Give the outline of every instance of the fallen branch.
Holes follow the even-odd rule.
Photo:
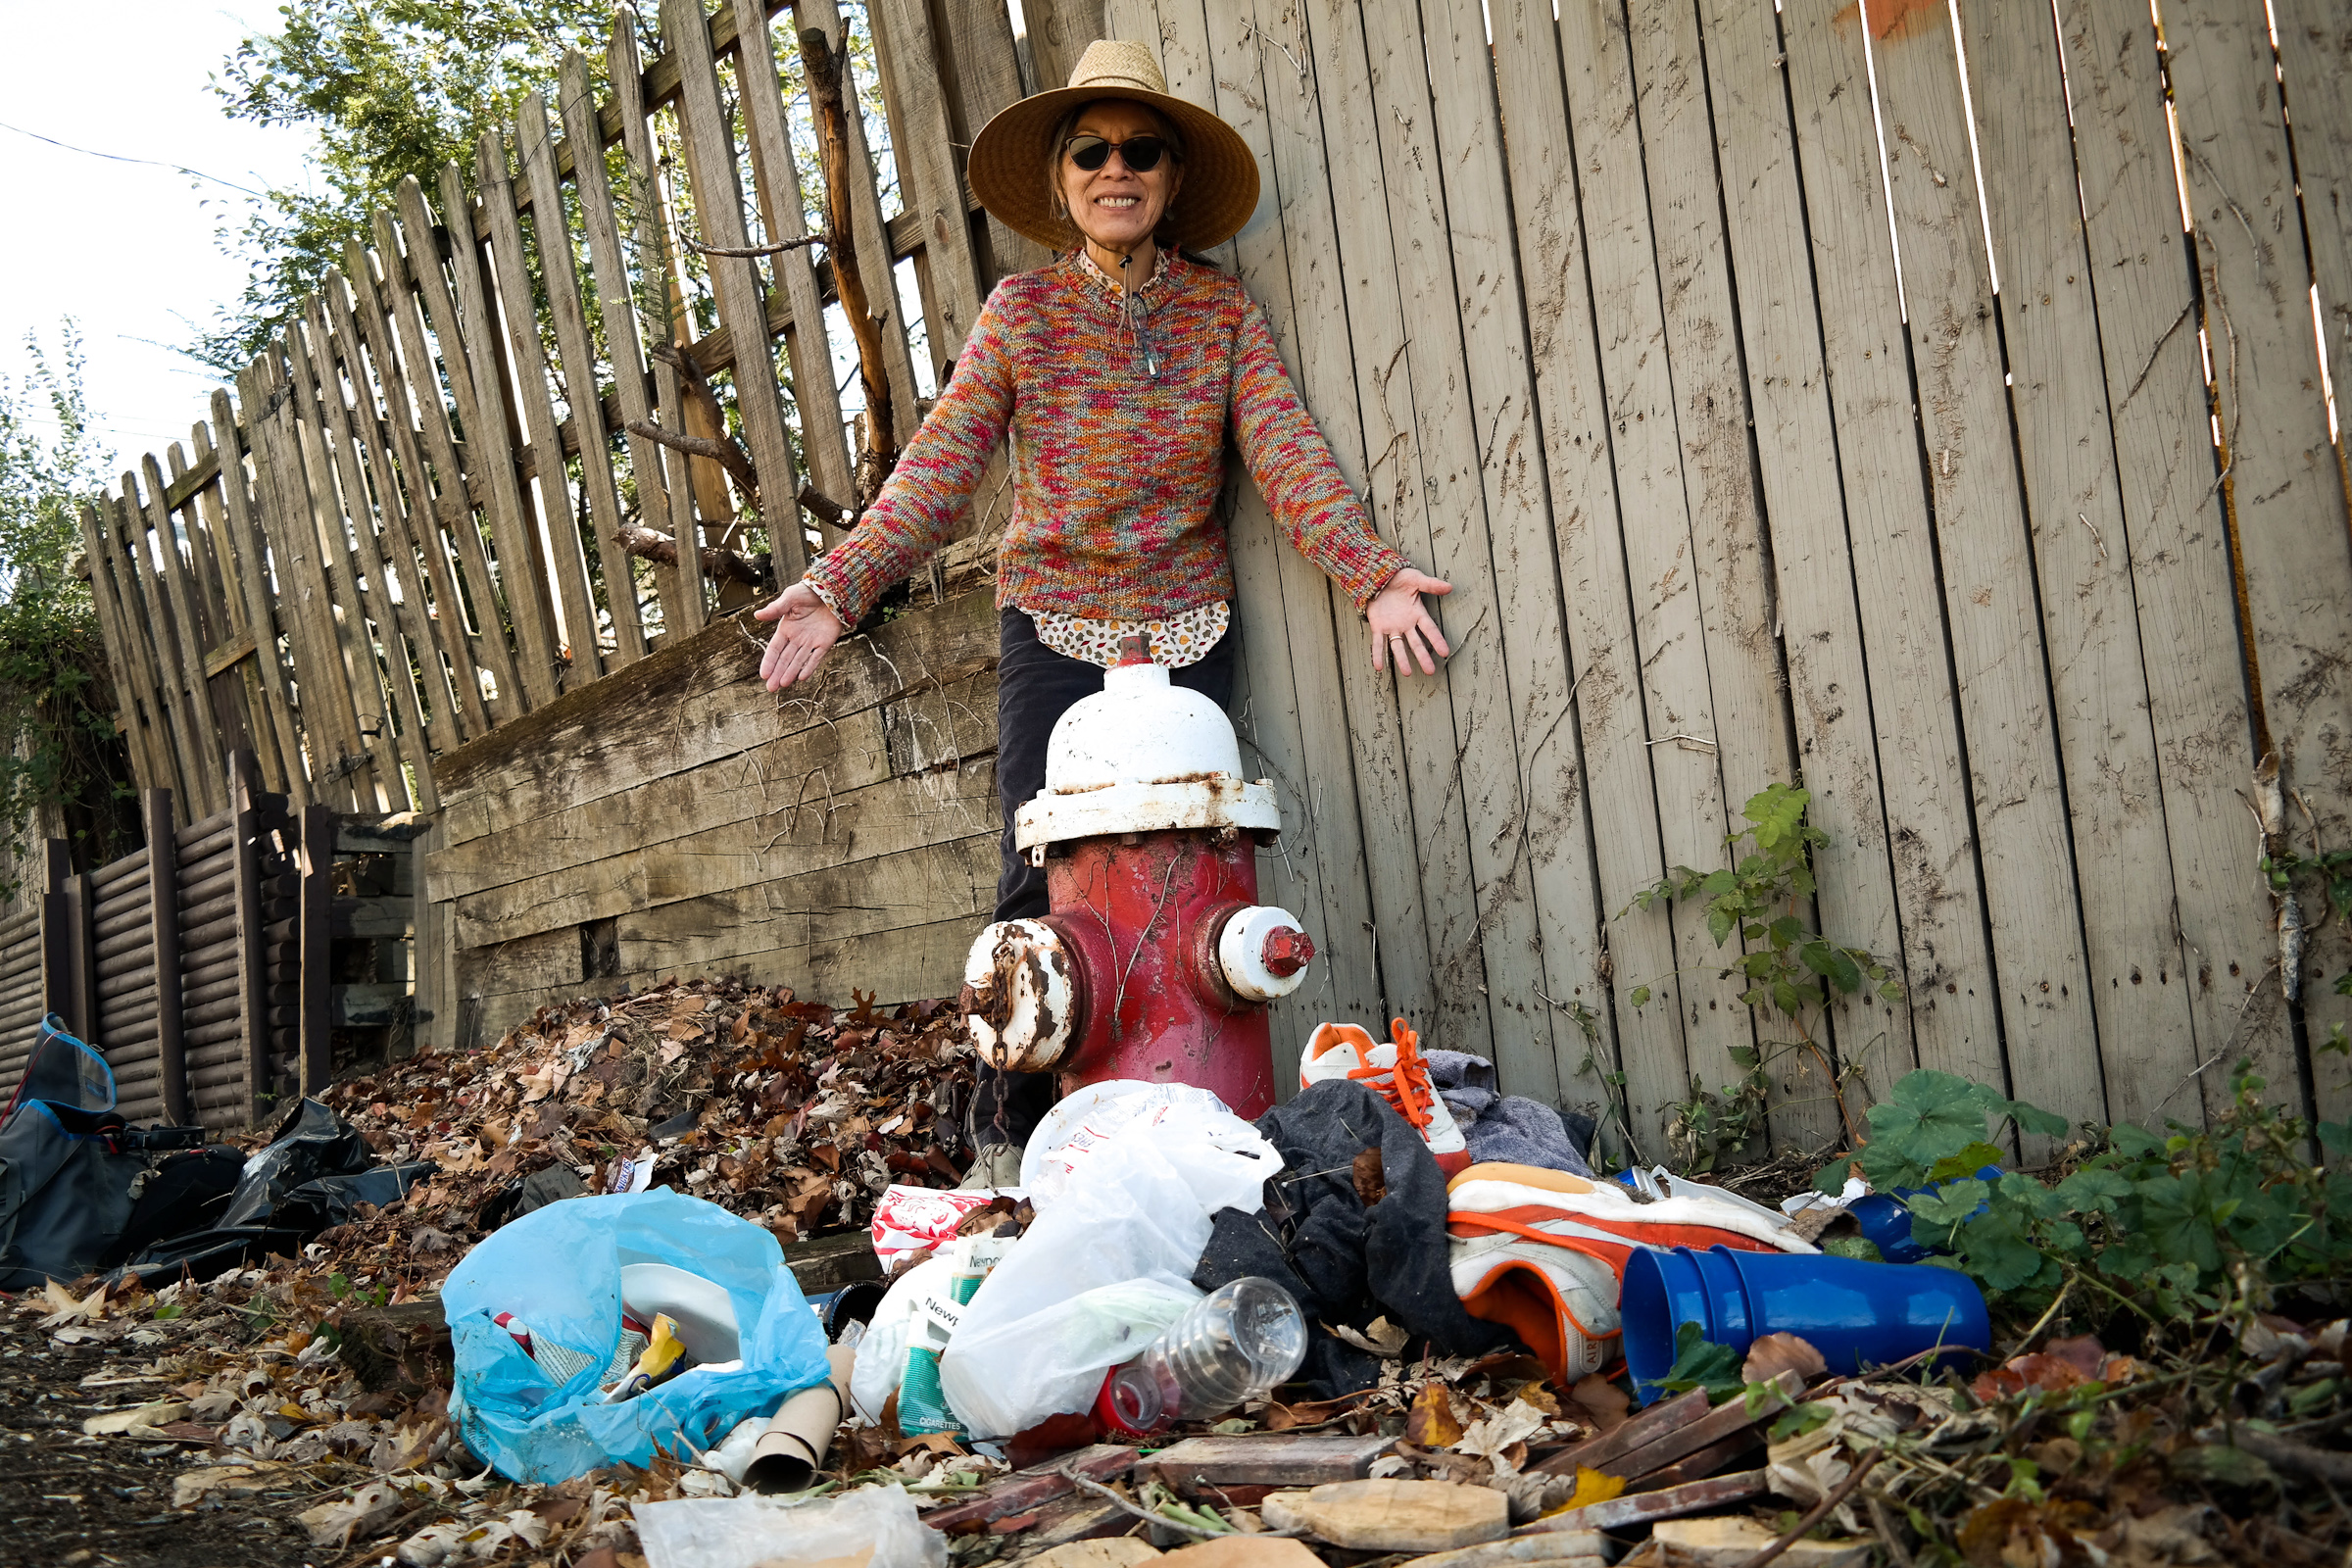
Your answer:
[[[815,488],[812,484],[804,482],[796,498],[799,506],[824,523],[837,527],[844,526],[844,519],[851,516],[850,509]]]
[[[687,242],[694,251],[707,256],[737,259],[759,259],[786,253],[813,245],[831,245],[831,235],[824,233],[818,233],[761,246],[740,247],[725,247],[709,245],[694,241]]]
[[[1831,1492],[1791,1528],[1746,1560],[1739,1568],[1764,1568],[1803,1539],[1854,1491],[1861,1481],[1886,1455],[1886,1449],[1879,1449],[1862,1458],[1844,1480]]]
[[[715,440],[670,431],[648,420],[630,420],[624,429],[690,456],[715,460],[744,487],[748,501],[754,511],[759,511],[759,488],[757,472],[739,445],[731,440]]]
[[[2352,1484],[2352,1455],[2317,1448],[2241,1424],[2226,1436],[2228,1445],[2260,1458],[2276,1468],[2291,1472],[2328,1484]],[[2224,1434],[2210,1427],[2197,1435],[2210,1443],[2223,1441]]]
[[[612,539],[626,554],[673,566],[677,565],[677,544],[671,536],[647,527],[633,526],[617,530]],[[735,581],[754,587],[762,586],[764,579],[760,569],[733,552],[713,547],[705,547],[699,552],[703,569],[710,578]],[[677,438],[682,442],[694,438]]]
[[[851,151],[848,138],[847,57],[834,51],[823,28],[802,30],[799,38],[820,149],[826,195],[827,227],[833,238],[828,250],[836,292],[857,347],[865,406],[865,444],[858,463],[858,505],[870,504],[894,466],[900,452],[890,381],[882,353],[881,320],[871,312],[858,258],[851,207]]]

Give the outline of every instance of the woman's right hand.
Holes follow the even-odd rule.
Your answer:
[[[775,693],[812,675],[847,627],[805,580],[787,587],[775,600],[755,612],[755,618],[778,622],[761,658],[760,674],[766,689]]]

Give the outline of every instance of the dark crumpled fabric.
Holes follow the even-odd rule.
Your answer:
[[[1418,1133],[1361,1082],[1320,1082],[1257,1120],[1255,1126],[1280,1152],[1286,1168],[1267,1182],[1263,1213],[1221,1209],[1192,1281],[1204,1292],[1249,1274],[1274,1279],[1298,1298],[1309,1323],[1364,1328],[1383,1315],[1443,1354],[1483,1354],[1514,1343],[1507,1330],[1468,1315],[1452,1286],[1448,1265],[1445,1178]],[[1335,1397],[1376,1384],[1380,1359],[1316,1329],[1298,1378],[1313,1398]],[[1359,1198],[1350,1176],[1355,1155],[1370,1146],[1380,1148],[1385,1194],[1368,1208]]]
[[[1556,1109],[1531,1099],[1498,1095],[1495,1070],[1490,1060],[1465,1053],[1433,1049],[1423,1054],[1432,1083],[1463,1133],[1472,1161],[1516,1163],[1554,1169],[1589,1178],[1593,1174],[1581,1151],[1591,1145],[1594,1130],[1592,1122],[1579,1115],[1572,1126]]]

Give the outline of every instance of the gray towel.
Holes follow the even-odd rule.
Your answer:
[[[1434,1049],[1424,1053],[1431,1079],[1463,1133],[1473,1161],[1517,1163],[1554,1169],[1589,1178],[1593,1175],[1557,1109],[1524,1097],[1502,1097],[1497,1093],[1495,1070],[1491,1061],[1466,1053]]]

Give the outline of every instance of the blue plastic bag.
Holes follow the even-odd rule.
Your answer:
[[[770,1232],[702,1200],[664,1190],[556,1202],[511,1222],[476,1246],[450,1275],[441,1294],[457,1363],[450,1414],[469,1448],[511,1480],[553,1484],[613,1462],[649,1463],[658,1448],[674,1454],[710,1447],[744,1419],[771,1414],[786,1396],[828,1381],[825,1340]],[[621,1335],[620,1270],[636,1263],[665,1263],[712,1280],[727,1289],[741,1334],[741,1366],[726,1370],[694,1368],[631,1399],[611,1405],[591,1402]],[[532,1337],[586,1355],[588,1363],[559,1384],[495,1318],[504,1312],[527,1325]]]

